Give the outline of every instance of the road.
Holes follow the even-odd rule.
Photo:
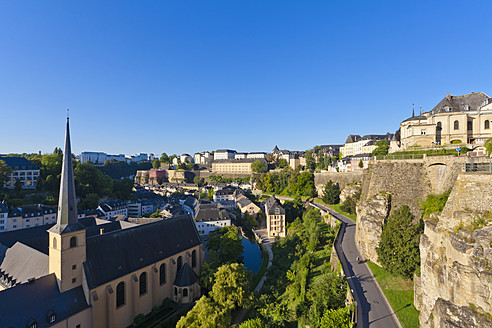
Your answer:
[[[355,237],[356,225],[354,221],[324,206],[317,204],[316,205],[329,211],[335,217],[344,223],[341,228],[340,235],[335,247],[350,286],[358,303],[358,327],[383,328],[401,328],[399,321],[387,301],[372,273],[366,263],[357,263],[356,258],[360,256],[355,243]]]

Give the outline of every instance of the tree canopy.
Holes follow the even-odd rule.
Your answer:
[[[210,295],[218,305],[232,310],[238,307],[248,307],[250,304],[252,295],[249,288],[249,274],[243,264],[235,263],[222,265],[214,275],[214,283]]]
[[[266,171],[266,164],[263,162],[259,160],[255,160],[251,165],[252,172],[257,173],[262,173]]]
[[[389,141],[385,139],[384,139],[376,142],[376,149],[373,150],[372,153],[373,156],[387,155],[389,150]]]
[[[412,279],[415,271],[420,264],[419,240],[424,228],[423,221],[419,219],[416,223],[412,214],[411,214],[409,206],[403,205],[400,209],[396,210],[388,219],[386,223],[382,226],[381,240],[377,249],[378,258],[383,267],[391,273]]]
[[[322,199],[326,204],[338,204],[340,201],[340,193],[341,193],[339,185],[335,183],[334,184],[332,180],[329,180],[325,186]]]

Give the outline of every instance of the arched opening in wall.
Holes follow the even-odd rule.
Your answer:
[[[160,276],[160,285],[162,285],[166,283],[166,264],[164,263],[162,264],[161,264],[159,272]]]
[[[183,297],[187,297],[188,295],[188,290],[189,289],[185,288],[183,290]]]
[[[449,166],[442,162],[436,162],[431,164],[427,168],[427,174],[429,178],[431,186],[432,193],[436,194],[440,194],[444,192],[446,187],[446,179],[448,172]]]
[[[197,264],[196,254],[196,250],[193,250],[191,256],[192,268],[195,268]]]
[[[459,130],[459,122],[460,121],[456,120],[454,122],[454,130]]]
[[[70,248],[76,247],[77,245],[77,237],[74,236],[70,238]]]
[[[177,262],[177,271],[178,273],[181,268],[183,263],[182,264],[183,259],[182,261],[182,256],[179,256]]]
[[[484,129],[490,129],[490,121],[488,120],[487,119],[484,123]]]
[[[57,241],[55,236],[53,239],[52,246],[54,249],[57,249]]]
[[[442,123],[440,122],[438,122],[436,126],[436,144],[440,145],[441,143],[442,127]]]
[[[116,291],[116,308],[117,308],[125,304],[125,284],[124,282],[120,282],[117,286]]]
[[[139,295],[141,296],[147,293],[147,276],[146,272],[142,272],[139,279]]]

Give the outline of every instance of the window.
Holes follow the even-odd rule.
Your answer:
[[[74,236],[70,238],[70,248],[76,247],[77,245],[77,238]]]
[[[162,285],[166,283],[166,265],[164,262],[162,265],[161,263],[160,270],[159,274],[160,276],[160,285]]]
[[[54,323],[56,321],[56,317],[55,312],[54,314],[51,310],[48,315],[48,319],[49,323]]]
[[[177,271],[178,273],[181,268],[182,266],[182,258],[183,257],[179,256],[177,262]]]
[[[191,256],[191,260],[193,269],[195,266],[196,268],[196,250],[193,250]]]
[[[188,290],[189,289],[185,288],[183,290],[183,297],[187,297],[188,295]]]
[[[53,239],[53,248],[56,249],[57,247],[57,241],[55,237]]]
[[[468,121],[467,124],[467,130],[473,130],[473,125],[472,121]]]
[[[125,304],[125,283],[123,282],[121,282],[117,285],[116,290],[116,308],[117,308]]]
[[[421,135],[425,135],[426,134],[426,130],[421,130]]]
[[[175,286],[174,291],[175,296],[177,296],[178,291],[176,287]]]
[[[459,130],[459,124],[458,120],[455,120],[454,123],[454,130]]]
[[[139,282],[139,295],[141,296],[145,294],[146,294],[147,290],[147,276],[146,272],[144,272],[140,275]]]
[[[72,270],[76,270],[76,265],[72,265]]]
[[[486,120],[484,124],[484,128],[486,129],[490,129],[490,121],[488,120]]]
[[[72,281],[72,283],[76,283],[76,278],[73,278]]]

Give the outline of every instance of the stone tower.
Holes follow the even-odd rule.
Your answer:
[[[60,293],[82,285],[82,266],[86,259],[86,233],[85,228],[82,224],[78,223],[77,210],[71,149],[69,127],[69,120],[67,117],[65,143],[64,148],[57,217],[57,224],[48,230],[49,234],[49,273],[55,273]]]

